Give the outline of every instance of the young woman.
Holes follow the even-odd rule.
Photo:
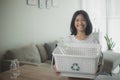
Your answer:
[[[99,42],[96,38],[89,34],[93,33],[92,32],[92,25],[89,17],[87,13],[88,12],[86,12],[83,10],[79,10],[75,12],[72,19],[70,28],[71,34],[71,35],[67,37],[62,40],[64,42],[68,42],[83,43],[99,43]]]
[[[72,35],[68,36],[59,42],[58,45],[58,47],[61,42],[67,43],[65,42],[69,43],[67,42],[71,43],[73,42],[74,43],[80,44],[83,43],[92,43],[99,44],[99,42],[96,38],[91,35],[92,31],[92,25],[89,17],[87,13],[88,12],[86,12],[83,10],[79,10],[75,12],[72,18],[71,24],[70,28],[71,34]],[[58,75],[61,73],[57,72],[57,76]],[[55,64],[54,66],[55,71],[56,69]],[[97,72],[99,71],[98,69]]]

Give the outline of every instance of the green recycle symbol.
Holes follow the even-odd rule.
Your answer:
[[[79,63],[73,63],[71,67],[71,69],[75,71],[79,71],[80,69],[79,65],[77,64]]]

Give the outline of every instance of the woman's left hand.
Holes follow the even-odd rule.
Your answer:
[[[53,65],[53,69],[55,70],[57,76],[60,76],[60,72],[57,71],[56,66],[57,65]]]

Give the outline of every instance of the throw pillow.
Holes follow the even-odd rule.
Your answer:
[[[59,41],[53,41],[55,42],[45,43],[44,46],[47,52],[48,56],[49,59],[52,60],[52,53],[56,46],[58,42]]]
[[[36,45],[38,49],[39,53],[41,57],[42,62],[44,62],[48,59],[48,55],[46,50],[44,46],[42,45],[44,44],[39,44],[37,45]]]
[[[8,60],[14,59],[18,59],[20,61],[24,61],[37,63],[41,63],[41,58],[39,54],[38,50],[34,44],[32,44],[22,47],[10,50],[9,49],[5,55],[5,59],[10,59]]]

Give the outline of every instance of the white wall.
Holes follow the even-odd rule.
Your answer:
[[[41,9],[37,7],[39,6],[29,6],[26,4],[26,0],[0,0],[0,58],[1,56],[5,50],[12,48],[16,48],[14,47],[19,46],[25,45],[31,43],[42,43],[51,41],[61,38],[59,37],[63,37],[69,35],[70,33],[69,29],[71,20],[73,14],[76,10],[80,9],[80,0],[56,0],[58,3],[57,7],[53,7],[50,9]]]

